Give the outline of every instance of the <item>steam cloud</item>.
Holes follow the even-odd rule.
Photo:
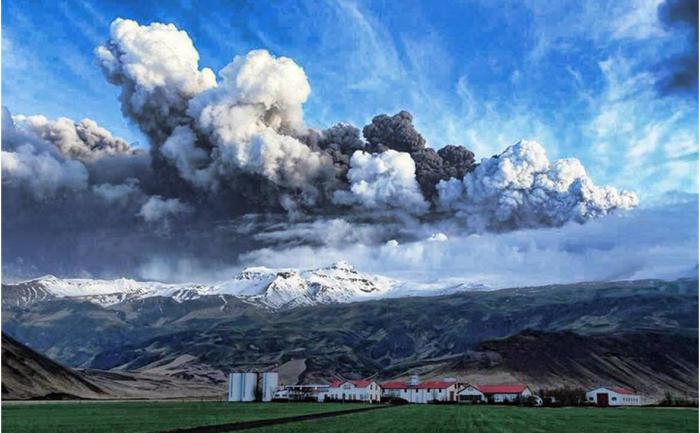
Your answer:
[[[285,240],[273,234],[323,220],[354,228],[354,238],[379,245],[394,237],[415,237],[415,225],[437,222],[463,232],[503,231],[578,223],[637,205],[635,194],[594,185],[577,159],[549,162],[541,145],[523,140],[500,154],[476,164],[474,154],[463,146],[449,145],[434,151],[414,127],[410,112],[378,115],[362,129],[343,122],[321,131],[304,125],[303,106],[312,91],[304,70],[290,58],[274,56],[262,49],[235,58],[217,74],[199,66],[199,55],[187,33],[170,24],[140,25],[135,21],[118,18],[111,24],[109,40],[94,51],[107,80],[120,87],[121,112],[148,136],[149,153],[124,141],[90,120],[48,119],[42,116],[13,116],[3,108],[3,192],[17,200],[3,200],[4,215],[11,221],[2,228],[13,244],[22,243],[22,233],[43,226],[41,215],[56,215],[51,227],[77,224],[71,213],[81,208],[80,223],[86,232],[140,233],[138,242],[153,242],[167,250],[175,243],[200,251],[204,231],[223,229],[228,237],[212,248],[213,254],[237,255],[261,244],[279,242],[306,243],[310,239]],[[178,240],[162,240],[163,232],[147,231],[160,223],[178,231]],[[136,249],[124,241],[124,257]],[[382,234],[366,228],[382,223]],[[56,259],[47,251],[45,261]]]

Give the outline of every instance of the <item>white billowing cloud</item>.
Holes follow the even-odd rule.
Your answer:
[[[119,137],[115,137],[106,129],[99,126],[95,121],[86,118],[77,123],[67,117],[61,117],[53,121],[41,115],[26,116],[18,115],[13,117],[16,127],[54,145],[64,155],[69,158],[79,159],[85,161],[92,161],[105,156],[125,154],[133,154],[134,152],[128,143]]]
[[[258,174],[283,187],[302,190],[304,201],[312,203],[319,192],[312,182],[319,177],[333,178],[332,162],[326,154],[314,151],[294,137],[303,127],[303,104],[308,98],[310,87],[304,70],[287,57],[274,57],[264,50],[251,51],[248,55],[236,58],[220,71],[221,82],[217,83],[214,73],[208,68],[199,69],[199,55],[187,33],[170,24],[154,23],[142,26],[131,20],[117,19],[112,23],[109,41],[96,49],[97,59],[109,80],[122,87],[122,109],[148,135],[164,156],[176,166],[181,177],[198,187],[216,189],[223,179],[240,171]]]
[[[378,154],[373,154],[362,151],[355,151],[350,161],[350,168],[347,175],[350,185],[350,191],[336,191],[333,198],[336,203],[349,205],[356,204],[372,209],[403,209],[412,213],[419,214],[428,210],[428,204],[423,197],[415,177],[415,164],[409,153],[388,150]]]
[[[183,214],[190,213],[193,209],[188,205],[175,198],[165,199],[159,196],[151,196],[142,206],[137,215],[143,219],[147,223],[162,221]]]
[[[216,81],[213,71],[207,68],[200,70],[198,65],[199,55],[187,33],[178,29],[172,24],[153,23],[143,26],[132,20],[117,18],[111,24],[109,41],[95,50],[97,60],[109,80],[122,88],[121,100],[123,112],[137,122],[141,128],[153,138],[162,139],[176,126],[181,123],[189,99],[205,90],[216,86]]]
[[[291,59],[286,57],[275,58],[265,50],[255,50],[250,52],[244,57],[236,57],[233,62],[222,69],[220,74],[223,79],[222,87],[226,88],[230,96],[234,98],[236,103],[245,104],[262,104],[267,112],[272,111],[278,112],[279,117],[270,122],[274,129],[285,126],[298,128],[302,126],[302,104],[306,102],[311,91],[305,71]]]
[[[310,89],[305,72],[290,59],[283,57],[275,58],[264,50],[254,50],[244,57],[238,57],[221,71],[222,81],[219,86],[201,94],[190,102],[188,112],[195,120],[195,125],[217,148],[215,153],[217,170],[224,173],[232,168],[262,175],[280,186],[302,189],[311,194],[316,194],[312,179],[331,174],[332,164],[327,154],[314,151],[291,134],[303,127],[302,105],[309,95]]]
[[[544,149],[538,142],[523,140],[509,147],[500,156],[481,160],[481,164],[472,172],[465,175],[463,180],[452,179],[438,183],[440,206],[457,212],[475,230],[523,227],[558,226],[573,221],[581,223],[593,217],[602,216],[618,209],[631,209],[637,205],[638,199],[634,193],[618,191],[611,187],[599,187],[594,184],[579,161],[575,159],[563,159],[550,164]]]
[[[54,197],[58,193],[68,191],[80,191],[87,187],[89,174],[84,164],[79,161],[70,159],[68,155],[63,154],[60,149],[32,132],[17,128],[9,111],[3,106],[2,113],[2,151],[1,160],[3,189],[6,187],[22,189],[38,200],[42,200]]]
[[[166,140],[160,150],[165,157],[174,162],[181,177],[189,181],[195,185],[203,188],[216,186],[216,180],[210,166],[210,160],[209,156],[205,150],[196,146],[195,144],[197,137],[190,127],[186,126],[178,126]]]
[[[25,186],[37,198],[42,199],[49,198],[62,190],[81,190],[87,188],[88,173],[84,165],[75,160],[63,159],[59,156],[46,150],[42,150],[27,142],[10,151],[2,151],[2,176],[4,185],[19,186]]]

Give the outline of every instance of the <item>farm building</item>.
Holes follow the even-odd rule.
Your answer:
[[[436,380],[438,381],[428,381],[422,382],[417,385],[417,392],[418,401],[414,401],[417,403],[424,403],[442,401],[440,402],[456,401],[456,399],[458,385],[456,381]]]
[[[475,385],[468,385],[462,389],[458,393],[458,401],[461,403],[480,403],[488,401],[486,397]]]
[[[631,390],[620,387],[598,387],[593,389],[592,389],[586,393],[586,400],[599,406],[641,406],[641,397]]]
[[[503,384],[499,385],[483,384],[476,385],[468,385],[460,394],[460,401],[469,401],[468,399],[462,400],[462,396],[467,397],[473,395],[475,400],[478,395],[477,391],[483,395],[484,401],[496,403],[513,402],[525,399],[533,395],[532,391],[524,384]],[[471,387],[474,391],[466,391]]]
[[[274,395],[274,400],[300,401],[315,400],[322,402],[328,393],[329,385],[325,384],[302,384],[300,385],[287,385],[277,390]]]
[[[408,382],[387,382],[381,385],[384,397],[393,398],[400,398],[412,403],[426,403],[436,401],[456,401],[457,397],[458,383],[453,380],[442,380],[419,382],[415,376]]]
[[[379,402],[381,398],[382,392],[380,385],[372,380],[357,380],[347,381],[339,380],[330,384],[326,398],[345,401],[354,401]]]

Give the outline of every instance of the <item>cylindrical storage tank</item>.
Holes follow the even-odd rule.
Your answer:
[[[263,372],[262,375],[261,382],[262,400],[264,402],[268,402],[272,401],[274,393],[275,393],[278,387],[278,372]]]
[[[241,399],[240,401],[247,402],[252,402],[256,400],[257,377],[257,373],[241,373],[242,378],[240,387]]]
[[[243,373],[229,373],[228,390],[228,401],[238,402],[242,401],[242,387]]]

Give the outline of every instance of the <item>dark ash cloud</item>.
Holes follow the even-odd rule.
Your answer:
[[[664,27],[674,35],[678,49],[656,66],[657,82],[656,86],[659,93],[663,95],[676,94],[697,95],[698,87],[698,0],[667,0],[658,6],[658,16]]]

